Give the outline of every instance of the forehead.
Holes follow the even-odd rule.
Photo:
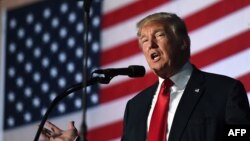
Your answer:
[[[165,29],[165,24],[161,22],[157,21],[153,21],[146,23],[141,26],[138,31],[138,36],[142,36],[142,35],[147,33],[150,32],[164,31]]]

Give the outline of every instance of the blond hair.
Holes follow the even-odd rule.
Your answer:
[[[187,32],[186,26],[183,20],[175,14],[173,13],[162,12],[158,13],[155,13],[148,16],[139,21],[136,26],[138,31],[137,34],[137,35],[139,38],[141,34],[141,30],[143,26],[149,23],[156,22],[161,23],[164,25],[166,34],[167,34],[169,39],[172,43],[177,43],[184,51],[185,49],[186,55],[188,55],[190,58],[190,39]]]

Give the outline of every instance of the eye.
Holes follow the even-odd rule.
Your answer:
[[[164,37],[165,35],[165,33],[161,32],[158,33],[154,36],[159,37]]]
[[[144,43],[148,41],[148,39],[146,39],[142,41]]]
[[[144,43],[148,41],[148,39],[146,38],[142,38],[141,41],[141,43]]]

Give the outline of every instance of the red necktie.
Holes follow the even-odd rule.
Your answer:
[[[148,136],[148,141],[166,141],[167,125],[168,127],[167,121],[169,105],[170,95],[169,89],[173,84],[173,82],[169,79],[165,79],[167,80],[164,80],[161,86],[159,94],[155,106],[150,123],[150,126]]]

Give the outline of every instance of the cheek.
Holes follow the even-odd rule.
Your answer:
[[[146,50],[147,49],[142,47],[140,48],[146,58],[148,55],[148,51]]]
[[[163,45],[161,50],[162,50],[163,55],[166,59],[170,57],[172,53],[172,51],[171,46],[170,46],[166,44],[164,45]]]
[[[145,58],[148,63],[149,65],[150,63],[151,58],[150,55],[146,50],[142,50],[143,54]]]
[[[147,52],[143,52],[144,56],[148,62],[150,60],[149,55]]]

